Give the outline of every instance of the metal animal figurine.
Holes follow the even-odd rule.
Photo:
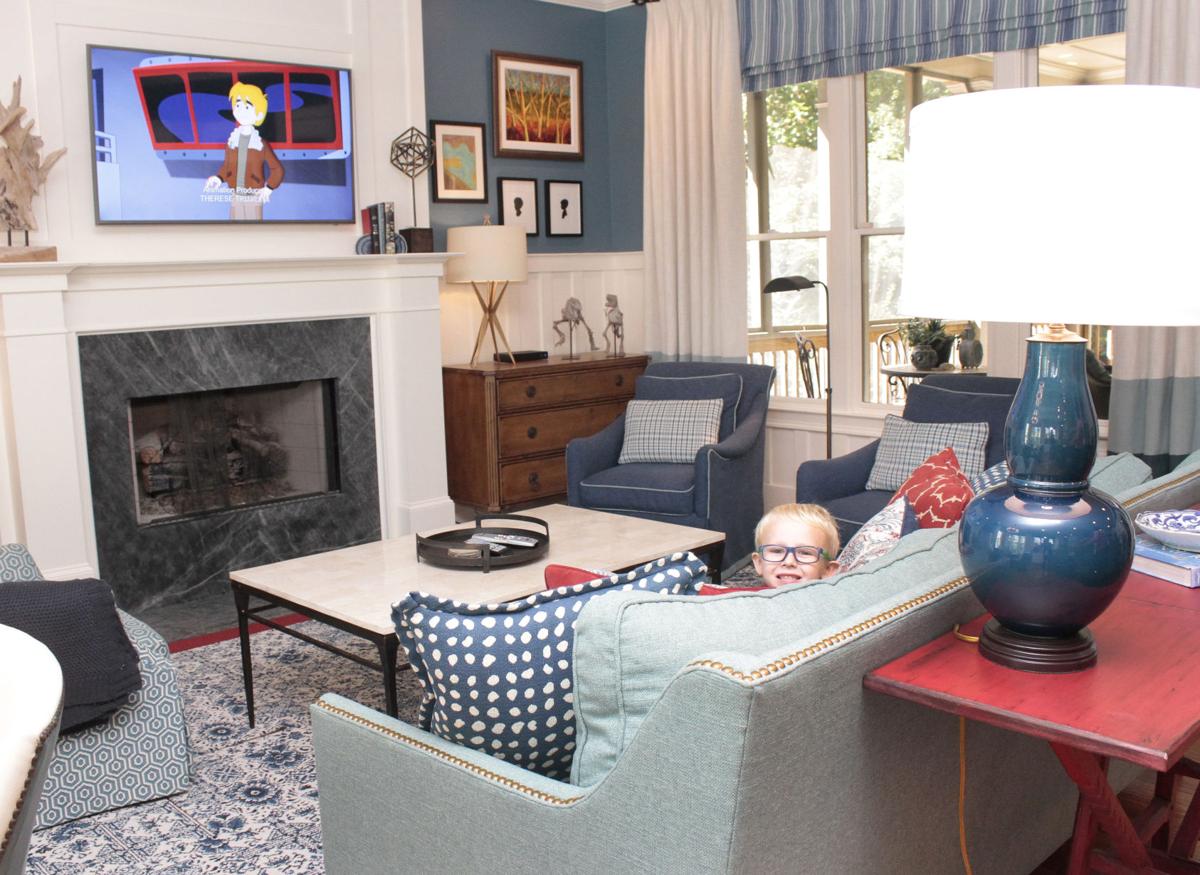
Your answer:
[[[605,316],[606,324],[602,333],[605,343],[605,349],[607,354],[614,357],[624,356],[624,337],[623,314],[618,305],[618,297],[614,294],[607,294],[605,304]],[[610,333],[611,335],[611,351],[610,348]]]
[[[567,341],[567,337],[559,327],[562,323],[567,323],[571,338],[569,356],[574,357],[573,337],[577,325],[582,324],[587,331],[591,351],[599,349],[595,342],[593,332],[584,319],[580,299],[570,296],[562,309],[560,319],[553,322],[552,326],[558,338],[554,346],[559,346]]]

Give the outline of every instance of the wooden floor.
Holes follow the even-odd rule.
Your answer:
[[[1123,805],[1131,814],[1142,810],[1154,795],[1154,775],[1148,774],[1130,785],[1119,797]],[[1197,781],[1185,778],[1177,781],[1176,802],[1173,811],[1171,830],[1173,838],[1184,813],[1197,790]],[[1034,871],[1030,875],[1061,875],[1066,871],[1069,843],[1066,844]],[[1200,741],[1188,751],[1188,757],[1193,760],[1200,761]],[[1200,852],[1194,849],[1191,859],[1200,862]]]

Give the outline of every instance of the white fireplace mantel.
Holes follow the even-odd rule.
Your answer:
[[[447,253],[428,254],[172,261],[0,264],[0,392],[0,539],[26,543],[48,577],[98,576],[77,337],[86,334],[355,317],[370,317],[381,525],[384,538],[453,522],[453,505],[447,494],[440,366],[439,280]]]

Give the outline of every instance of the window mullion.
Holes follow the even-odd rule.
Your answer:
[[[747,102],[752,139],[750,144],[752,166],[757,188],[757,232],[762,233],[770,230],[769,204],[770,200],[770,167],[766,123],[765,96],[761,91],[749,95]],[[765,285],[771,278],[770,242],[761,240],[758,245],[759,272],[760,282]],[[766,296],[760,294],[760,323],[762,330],[769,332],[773,330],[770,306]]]
[[[862,283],[856,226],[860,200],[865,211],[865,189],[860,191],[858,154],[855,145],[860,125],[855,116],[862,104],[856,97],[856,76],[830,78],[826,81],[828,104],[824,130],[829,143],[830,207],[830,232],[827,245],[830,298],[829,331],[831,356],[830,367],[834,409],[844,412],[857,405],[862,386],[861,324],[862,315],[861,293]]]

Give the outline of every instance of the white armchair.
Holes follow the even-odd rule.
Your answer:
[[[0,713],[7,715],[0,723],[0,831],[0,875],[16,875],[23,871],[40,795],[57,738],[62,710],[63,682],[59,664],[47,647],[25,633],[7,626],[0,626],[0,664],[11,668],[0,674]]]

